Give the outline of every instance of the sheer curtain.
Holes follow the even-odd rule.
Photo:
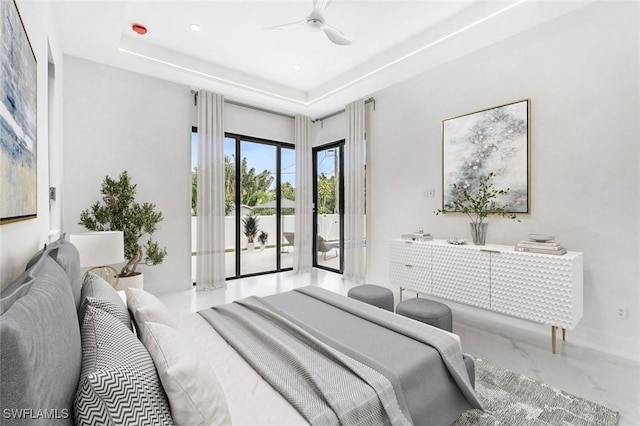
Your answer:
[[[299,273],[310,272],[312,264],[312,235],[313,231],[312,200],[312,159],[311,136],[311,121],[309,117],[296,114],[295,121],[296,178],[295,222],[294,229],[294,272]]]
[[[225,216],[224,193],[224,96],[200,90],[198,94],[198,124],[197,213],[196,290],[204,290],[225,287],[225,247],[224,224]]]
[[[365,107],[364,98],[347,105],[345,109],[347,128],[344,150],[344,183],[345,187],[344,230],[344,268],[343,275],[344,279],[357,283],[364,283],[366,274],[365,229],[364,213],[365,205],[365,150],[366,146],[365,139]]]

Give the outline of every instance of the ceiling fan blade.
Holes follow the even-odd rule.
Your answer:
[[[340,45],[348,45],[352,44],[351,39],[345,34],[336,28],[326,24],[324,25],[323,30],[327,37],[334,43]]]
[[[285,30],[299,26],[300,26],[306,23],[306,20],[302,20],[300,21],[294,22],[286,24],[270,27],[263,28],[263,30],[267,31],[278,30]]]
[[[321,12],[325,10],[330,4],[332,0],[313,0],[313,10],[316,11]]]

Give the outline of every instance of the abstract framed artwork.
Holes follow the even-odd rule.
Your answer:
[[[36,58],[27,35],[15,1],[0,1],[0,76],[0,150],[0,224],[35,218],[37,215],[37,67]]]
[[[471,192],[475,191],[480,178],[492,172],[494,176],[492,180],[495,189],[509,189],[508,194],[497,196],[496,201],[512,213],[529,213],[530,205],[529,189],[530,111],[530,100],[523,100],[443,120],[442,127],[443,161],[443,210],[454,212],[452,204],[458,195],[451,185],[465,186]]]

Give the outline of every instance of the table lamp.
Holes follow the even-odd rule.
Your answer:
[[[77,248],[80,258],[80,266],[89,268],[85,273],[83,277],[83,283],[87,273],[91,272],[102,277],[115,288],[119,279],[117,270],[109,265],[120,263],[124,261],[124,237],[122,231],[93,231],[89,232],[70,234],[69,241]]]

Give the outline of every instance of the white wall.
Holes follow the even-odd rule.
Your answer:
[[[294,144],[294,134],[295,130],[293,118],[286,117],[274,114],[264,112],[227,103],[225,106],[225,132],[233,133],[245,136],[252,136],[258,138]]]
[[[145,273],[145,288],[152,292],[160,292],[189,288],[191,284],[190,273],[191,246],[190,237],[191,198],[190,187],[190,142],[193,99],[187,87],[70,56],[65,56],[65,146],[64,151],[65,185],[63,221],[66,232],[79,232],[85,229],[78,223],[81,211],[101,199],[100,186],[106,175],[116,178],[126,169],[137,187],[137,201],[152,202],[165,217],[154,237],[162,246],[166,246],[168,255],[161,265],[139,267]]]
[[[346,115],[342,113],[322,121],[316,121],[312,127],[312,146],[316,147],[342,140],[346,138]]]
[[[54,204],[50,215],[48,196],[50,181],[59,181],[63,171],[60,163],[54,159],[49,167],[49,153],[60,149],[63,140],[60,125],[62,121],[62,93],[63,57],[59,49],[52,23],[52,15],[48,3],[19,1],[17,5],[37,61],[37,218],[0,226],[0,288],[4,288],[23,271],[30,257],[49,240],[50,216],[59,217],[61,209],[60,204]],[[48,77],[48,69],[49,55],[56,68],[56,77],[54,87],[50,88]],[[50,92],[54,99],[50,105]]]
[[[490,220],[488,239],[491,243],[513,245],[532,232],[549,233],[571,250],[584,252],[584,317],[574,332],[569,333],[570,340],[638,359],[640,351],[638,332],[640,323],[639,176],[639,54],[638,3],[602,3],[595,4],[376,93],[376,112],[372,113],[369,152],[370,199],[368,245],[368,282],[388,283],[388,240],[415,229],[424,229],[440,238],[456,236],[469,238],[466,216],[434,216],[433,211],[441,206],[442,187],[441,146],[441,123],[443,119],[526,98],[531,98],[531,215],[521,215],[522,223],[501,219]],[[617,307],[627,307],[629,318],[624,321],[616,318]],[[425,198],[424,191],[436,189],[436,198]],[[536,326],[535,330],[549,335],[548,327]],[[516,321],[504,316],[500,321]]]
[[[65,57],[65,165],[65,184],[74,191],[67,191],[64,198],[64,227],[67,232],[83,231],[78,223],[80,212],[99,199],[100,185],[106,175],[117,177],[125,168],[138,186],[138,200],[154,202],[165,218],[154,238],[167,248],[168,255],[163,264],[151,267],[141,266],[145,276],[145,288],[152,292],[162,293],[191,287],[191,194],[190,190],[191,148],[190,142],[191,126],[197,125],[197,116],[190,88],[176,84],[73,57]],[[233,133],[293,143],[293,119],[228,104],[225,107],[225,130]]]

